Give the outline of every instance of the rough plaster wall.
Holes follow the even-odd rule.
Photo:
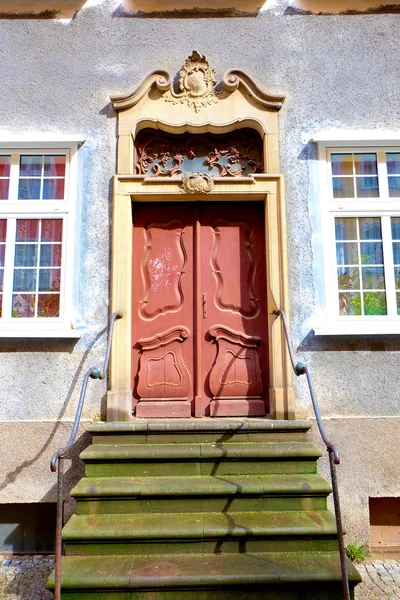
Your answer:
[[[19,501],[31,499],[30,481],[34,479],[39,462],[18,471],[18,464],[30,459],[29,439],[45,446],[50,433],[43,432],[43,441],[32,435],[33,427],[24,420],[48,420],[50,431],[57,418],[72,418],[78,394],[77,382],[86,368],[103,358],[104,336],[96,341],[96,334],[106,326],[109,288],[110,183],[115,167],[115,139],[116,119],[109,106],[109,95],[130,92],[147,73],[157,67],[175,73],[193,48],[206,53],[220,77],[225,70],[235,67],[246,71],[269,90],[286,94],[287,100],[280,114],[281,171],[286,175],[291,325],[293,340],[301,359],[307,361],[313,371],[322,410],[324,415],[398,415],[397,398],[400,344],[394,339],[316,339],[310,332],[310,322],[315,306],[311,220],[309,206],[312,149],[302,141],[302,133],[334,128],[372,128],[395,129],[399,123],[398,16],[317,17],[283,16],[278,4],[253,19],[192,19],[116,18],[118,3],[110,1],[87,8],[67,24],[51,21],[0,21],[0,59],[14,67],[1,72],[0,127],[4,134],[46,132],[82,135],[87,140],[81,151],[82,175],[80,301],[81,318],[88,326],[81,341],[1,341],[0,378],[0,421],[20,421],[28,443],[16,460],[10,456],[2,462],[6,473],[16,473]],[[85,417],[99,417],[106,386],[91,381]],[[393,443],[388,437],[374,436],[370,442],[378,453],[391,452]],[[296,382],[300,406],[309,409],[304,383]],[[2,501],[15,501],[12,485]],[[55,481],[39,488],[43,499]],[[384,433],[388,420],[382,420],[380,433]],[[366,499],[365,481],[359,483]],[[399,493],[393,484],[389,496]]]
[[[360,544],[369,544],[369,497],[400,497],[400,464],[396,453],[393,448],[400,436],[400,418],[389,419],[379,418],[341,419],[330,419],[325,421],[326,429],[329,438],[339,447],[341,455],[341,463],[337,468],[338,479],[342,509],[342,518],[347,531],[346,544],[355,539]],[[319,461],[318,468],[320,473],[330,480],[328,455],[325,451],[323,456]],[[310,439],[323,450],[317,429],[313,427],[310,434]],[[333,509],[333,501],[330,497],[331,508]]]

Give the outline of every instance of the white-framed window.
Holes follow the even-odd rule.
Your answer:
[[[0,143],[0,337],[80,337],[72,328],[75,209],[77,174],[77,143],[68,142],[58,143],[29,143],[31,144]]]
[[[315,330],[315,334],[377,334],[400,333],[400,139],[394,140],[357,141],[347,140],[319,141],[320,217],[320,236],[323,253],[321,264],[324,273],[325,303]]]

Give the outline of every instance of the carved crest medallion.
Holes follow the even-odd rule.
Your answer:
[[[185,173],[182,176],[181,192],[190,194],[203,193],[205,194],[210,192],[214,186],[213,176],[205,173],[195,172]]]
[[[174,104],[186,104],[198,112],[203,108],[218,101],[217,94],[213,86],[216,84],[215,72],[210,66],[206,56],[201,54],[194,50],[191,55],[186,60],[179,74],[179,94],[172,89],[168,90],[164,95],[165,100]]]

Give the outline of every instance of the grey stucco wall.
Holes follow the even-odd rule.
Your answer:
[[[399,415],[397,393],[400,376],[400,343],[392,337],[327,339],[314,337],[309,326],[318,299],[315,285],[310,207],[313,149],[302,141],[304,133],[333,128],[397,129],[400,117],[398,51],[400,16],[284,16],[285,2],[278,2],[254,18],[152,18],[118,17],[118,2],[106,1],[84,10],[71,22],[0,20],[1,95],[0,100],[0,129],[2,136],[24,133],[77,134],[87,141],[80,151],[80,217],[77,227],[80,239],[80,264],[76,282],[77,310],[86,328],[81,340],[48,341],[22,340],[0,341],[0,423],[11,439],[3,464],[5,481],[13,480],[0,490],[0,502],[15,502],[16,488],[18,501],[33,501],[31,484],[46,468],[53,449],[63,444],[75,410],[83,370],[102,359],[105,346],[104,336],[97,337],[107,323],[109,290],[110,186],[115,169],[116,145],[116,117],[109,105],[109,95],[130,92],[149,71],[159,67],[174,74],[194,48],[206,54],[220,77],[227,68],[243,69],[266,89],[286,94],[287,99],[280,114],[281,169],[286,179],[291,326],[293,340],[301,358],[311,366],[323,415],[339,417],[348,436],[343,443],[347,447],[354,427],[361,428],[347,459],[362,455],[365,444],[362,426],[364,417],[377,417],[379,435],[365,429],[378,454],[392,453],[393,441],[385,434],[388,418]],[[105,385],[97,382],[90,386],[84,418],[99,418],[104,408]],[[51,491],[56,481],[42,475],[34,496],[36,501],[53,499]],[[370,492],[365,480],[359,481],[356,502],[347,486],[343,501],[358,507]],[[304,383],[295,381],[300,410],[310,409]],[[353,517],[350,526],[365,541],[367,513],[360,511],[364,525],[358,530]],[[384,495],[400,495],[393,478],[389,477]],[[55,424],[59,418],[68,422],[59,429]]]

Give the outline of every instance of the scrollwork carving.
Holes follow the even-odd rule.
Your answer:
[[[135,140],[135,174],[172,177],[185,172],[198,172],[225,177],[251,176],[256,173],[262,173],[264,169],[262,140],[256,131],[248,128],[243,128],[227,134],[218,135],[209,133],[200,135],[194,134],[185,134],[177,135],[159,132],[152,129],[145,129],[140,132]]]

